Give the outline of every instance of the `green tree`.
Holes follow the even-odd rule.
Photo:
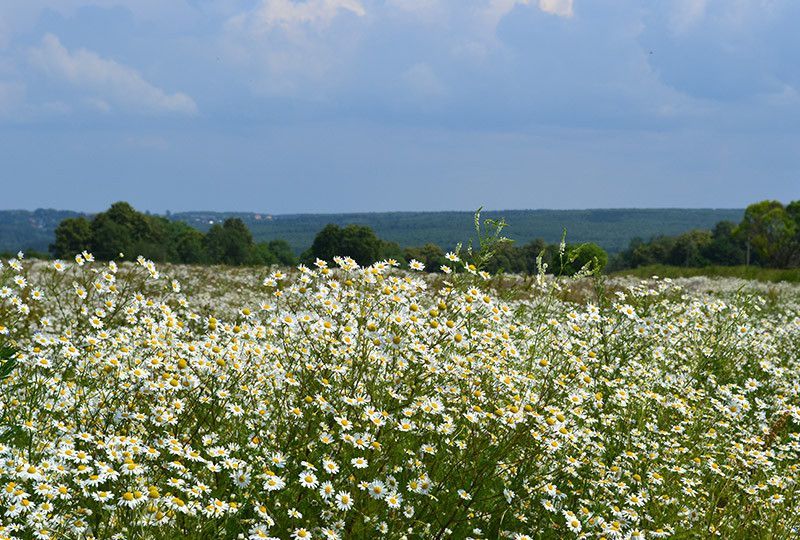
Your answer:
[[[311,246],[303,255],[304,262],[311,263],[318,259],[331,262],[335,256],[342,255],[342,230],[338,225],[332,224],[328,224],[316,235]]]
[[[196,229],[183,222],[173,222],[170,230],[171,236],[171,243],[174,247],[176,258],[176,262],[192,264],[200,264],[208,261],[208,257],[204,241],[204,234]]]
[[[130,254],[129,248],[132,244],[132,239],[129,231],[125,226],[107,218],[96,219],[92,223],[91,243],[92,251],[96,258],[103,260],[109,260],[117,258],[121,252]]]
[[[486,263],[484,270],[492,274],[505,273],[528,273],[528,262],[525,257],[525,252],[522,248],[518,248],[511,242],[503,242],[496,247],[492,256]]]
[[[157,243],[158,239],[154,236],[152,226],[148,217],[138,212],[129,204],[125,202],[116,202],[106,211],[96,215],[91,224],[92,236],[91,245],[92,251],[99,260],[109,260],[117,258],[121,253],[131,257],[144,253],[136,252],[136,248],[140,249],[147,243]]]
[[[787,213],[794,222],[799,230],[800,228],[800,200],[790,202],[785,209]]]
[[[596,244],[592,243],[586,243],[578,245],[567,245],[565,250],[564,265],[562,269],[563,274],[568,275],[573,275],[579,272],[582,268],[586,267],[590,272],[602,272],[608,262],[608,256],[605,250]]]
[[[278,262],[277,258],[271,249],[268,242],[261,242],[254,245],[251,250],[250,264],[255,264],[268,266],[276,264]]]
[[[55,242],[48,247],[55,258],[71,258],[82,251],[91,249],[92,233],[90,222],[82,216],[75,218],[68,218],[61,221],[55,230]]]
[[[789,250],[790,254],[789,261],[787,261],[787,266],[794,267],[800,267],[800,199],[789,203],[786,207],[786,213],[790,216],[794,223],[795,234]]]
[[[206,235],[182,221],[172,221],[164,217],[140,213],[126,202],[116,202],[106,211],[96,215],[91,221],[81,218],[66,218],[57,227],[55,241],[50,248],[54,255],[64,258],[70,257],[83,250],[91,250],[100,261],[117,258],[121,252],[131,258],[140,255],[158,262],[162,261],[193,264],[212,263],[234,265],[269,265],[273,264],[296,265],[296,258],[288,243],[282,240],[275,240],[255,245],[251,232],[242,220],[237,218],[227,219],[224,223],[213,225]],[[351,243],[357,244],[361,243],[356,230],[351,239]],[[338,235],[344,237],[345,230],[338,230]]]
[[[393,259],[403,265],[406,261],[404,255],[404,251],[398,243],[380,240],[380,244],[378,260],[386,260]]]
[[[748,206],[743,219],[736,231],[737,235],[745,241],[747,252],[747,264],[750,264],[750,249],[757,255],[762,264],[773,267],[786,267],[792,255],[792,243],[797,231],[797,225],[785,208],[779,201],[766,200]]]
[[[526,272],[529,274],[534,274],[538,273],[537,260],[541,255],[542,259],[541,263],[552,267],[552,250],[548,250],[546,242],[540,237],[529,242],[521,247],[522,255],[525,261],[526,267]]]
[[[428,243],[420,247],[407,247],[404,251],[404,257],[406,261],[410,261],[414,259],[424,264],[426,272],[439,272],[441,266],[447,263],[444,250],[438,245],[432,243]]]
[[[722,221],[717,223],[712,232],[712,238],[711,243],[704,248],[703,253],[704,257],[712,264],[723,265],[735,265],[744,264],[746,256],[744,242],[734,234],[737,225],[730,221]]]
[[[705,249],[712,243],[713,239],[711,232],[702,230],[693,230],[678,236],[674,241],[666,262],[671,265],[689,267],[701,267],[706,266],[710,263],[704,255]]]
[[[351,224],[344,227],[341,231],[341,242],[340,246],[341,252],[339,255],[350,257],[362,266],[368,266],[380,259],[381,254],[382,242],[370,227],[362,225]]]
[[[349,256],[360,265],[365,266],[372,264],[381,258],[383,249],[399,252],[399,248],[394,250],[378,238],[370,227],[362,225],[351,224],[341,228],[334,224],[327,224],[316,236],[310,248],[304,253],[302,258],[305,262],[310,263],[317,259],[324,260],[330,262],[337,256]]]
[[[285,240],[281,240],[273,240],[269,242],[269,248],[275,257],[277,264],[285,266],[293,266],[297,264],[297,259],[289,244]]]
[[[228,218],[222,225],[216,224],[211,227],[205,237],[205,245],[209,260],[212,263],[238,266],[255,263],[254,248],[252,236],[249,230],[242,220],[238,218]]]

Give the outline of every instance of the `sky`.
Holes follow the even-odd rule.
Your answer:
[[[122,199],[145,211],[209,210],[281,213],[550,208],[701,207],[738,208],[762,199],[800,200],[800,3],[795,0],[214,0],[3,0],[0,4],[0,209],[56,208],[96,212]]]

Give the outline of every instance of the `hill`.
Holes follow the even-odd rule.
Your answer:
[[[594,242],[613,254],[623,250],[634,236],[645,240],[657,235],[675,235],[695,228],[709,229],[722,220],[741,221],[743,209],[590,209],[586,210],[521,210],[485,211],[483,218],[505,218],[508,223],[507,236],[521,244],[539,237],[548,242],[558,242],[565,227],[570,242]],[[212,224],[230,217],[239,217],[248,225],[257,241],[285,239],[298,254],[310,246],[316,233],[329,223],[344,225],[352,223],[368,225],[382,238],[405,246],[422,245],[430,241],[449,249],[472,235],[473,211],[437,212],[401,212],[333,214],[298,214],[276,215],[249,213],[192,211],[168,214],[169,219],[185,221],[196,228],[206,231]],[[62,219],[79,215],[81,213],[61,210],[39,209],[34,211],[0,210],[0,251],[45,251],[52,240],[54,229]]]

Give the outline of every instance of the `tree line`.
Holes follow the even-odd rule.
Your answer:
[[[117,202],[104,212],[97,214],[90,219],[82,216],[64,219],[55,230],[55,241],[50,246],[50,252],[56,258],[69,258],[85,250],[92,252],[98,260],[118,259],[122,255],[129,257],[140,255],[157,262],[196,264],[255,265],[291,265],[296,263],[296,258],[287,242],[280,240],[256,243],[247,227],[240,219],[232,218],[221,224],[213,224],[206,234],[180,221],[172,221],[164,217],[145,214],[137,211],[127,202]]]
[[[68,258],[84,250],[90,251],[100,260],[116,259],[121,255],[142,255],[154,261],[193,264],[258,265],[294,265],[300,262],[311,264],[317,259],[330,261],[338,255],[351,257],[362,266],[381,260],[394,259],[402,264],[412,260],[423,262],[427,270],[435,272],[448,264],[445,250],[435,243],[406,247],[379,238],[369,226],[354,224],[343,226],[329,224],[317,233],[311,246],[298,257],[286,241],[256,242],[246,224],[237,217],[213,224],[206,234],[183,222],[138,212],[126,202],[119,202],[91,218],[73,217],[63,219],[55,230],[55,241],[50,247],[51,255],[60,258]],[[566,245],[562,253],[558,245],[535,239],[525,244],[500,243],[485,270],[491,272],[534,274],[542,263],[553,273],[572,275],[588,264],[592,269],[612,271],[657,264],[687,267],[754,265],[769,268],[800,268],[800,200],[786,204],[767,200],[748,206],[740,223],[721,221],[711,230],[694,230],[675,236],[658,236],[646,241],[635,237],[628,248],[609,261],[608,253],[595,244]]]
[[[394,259],[402,264],[415,260],[422,262],[428,271],[436,272],[448,264],[445,249],[433,243],[403,248],[399,244],[379,238],[369,226],[354,224],[343,226],[329,224],[317,233],[311,246],[297,258],[290,245],[282,240],[255,242],[249,229],[240,218],[231,218],[213,225],[205,234],[183,222],[138,212],[127,202],[116,202],[107,210],[92,217],[73,217],[62,220],[55,231],[55,241],[50,246],[50,253],[57,258],[69,258],[85,250],[92,252],[98,260],[109,260],[140,255],[157,262],[196,264],[219,264],[239,266],[310,264],[319,259],[331,262],[335,256],[348,256],[364,267],[380,260]],[[494,273],[537,273],[539,263],[555,273],[573,274],[588,265],[594,270],[602,270],[608,262],[608,254],[596,244],[567,245],[561,250],[559,245],[548,244],[540,238],[518,247],[510,242],[499,243],[485,270]]]
[[[784,205],[780,201],[766,200],[748,206],[740,223],[725,221],[717,223],[713,230],[693,230],[677,236],[657,236],[646,242],[639,238],[633,239],[627,249],[616,256],[609,266],[609,270],[618,270],[656,264],[689,267],[755,265],[767,268],[800,268],[800,200]]]

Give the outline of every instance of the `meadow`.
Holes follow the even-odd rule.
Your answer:
[[[0,419],[0,538],[262,539],[361,538],[412,539],[578,538],[639,540],[660,538],[789,539],[800,535],[800,286],[711,278],[641,279],[633,276],[557,278],[545,275],[492,277],[450,252],[448,273],[427,275],[415,260],[404,270],[389,260],[361,268],[348,258],[293,269],[155,265],[150,261],[99,263],[87,252],[70,262],[8,259],[0,269]]]
[[[655,275],[662,277],[676,278],[697,277],[720,277],[778,283],[783,282],[800,283],[800,269],[794,268],[785,269],[775,268],[764,268],[756,266],[719,266],[715,265],[698,268],[663,265],[649,265],[618,272],[618,275],[630,275],[645,278]]]

